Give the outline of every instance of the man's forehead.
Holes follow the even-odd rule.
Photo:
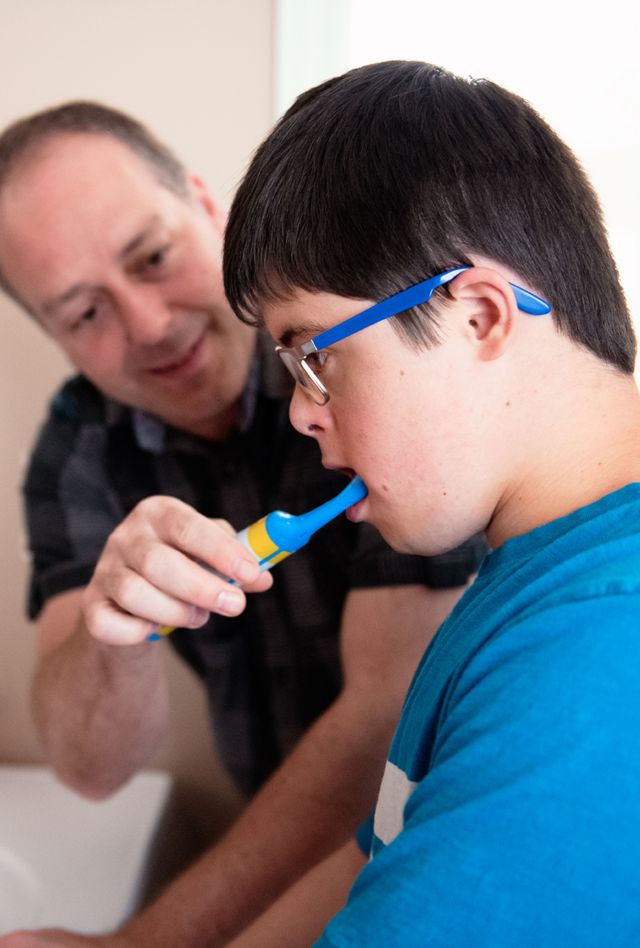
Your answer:
[[[151,168],[126,144],[105,133],[69,132],[56,132],[39,143],[22,156],[8,177],[8,185],[16,193],[34,192],[40,199],[50,191],[62,189],[69,198],[99,184],[107,192],[120,185],[158,186]]]

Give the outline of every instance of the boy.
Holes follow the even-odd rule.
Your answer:
[[[637,945],[640,931],[639,878],[636,853],[640,836],[640,700],[636,681],[640,652],[640,399],[632,376],[636,344],[595,195],[571,152],[524,101],[490,82],[464,80],[424,63],[391,62],[362,67],[301,95],[257,153],[232,207],[225,243],[225,288],[232,307],[245,321],[266,324],[297,384],[290,411],[295,428],[319,441],[325,466],[361,474],[370,494],[350,512],[353,521],[371,521],[398,551],[436,554],[484,529],[492,549],[476,581],[438,633],[416,673],[389,756],[367,848],[372,857],[319,944],[371,946]],[[280,915],[286,928],[301,924],[300,945],[322,928],[321,910],[308,898],[303,922],[289,903]],[[352,843],[332,865],[337,907],[358,862]],[[274,916],[267,939],[258,924],[237,945],[294,943],[274,934]]]

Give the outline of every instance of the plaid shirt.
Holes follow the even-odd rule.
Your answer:
[[[321,468],[316,442],[297,433],[288,422],[289,381],[261,342],[246,394],[242,424],[224,443],[213,443],[165,426],[156,419],[108,400],[81,376],[68,381],[55,398],[34,449],[24,487],[32,566],[28,616],[35,618],[49,597],[87,584],[109,534],[140,500],[155,493],[178,497],[207,516],[225,518],[240,529],[276,508],[299,514],[330,498],[344,486],[344,478]],[[389,549],[370,525],[353,525],[342,516],[319,532],[308,546],[279,565],[272,590],[250,597],[245,611],[239,618],[212,617],[203,629],[174,631],[168,641],[203,680],[221,757],[242,790],[250,794],[274,770],[299,737],[335,698],[341,686],[339,631],[342,607],[349,588],[421,582],[434,587],[460,586],[477,567],[485,548],[476,540],[444,556],[429,558],[400,556]]]

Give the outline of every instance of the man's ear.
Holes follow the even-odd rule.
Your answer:
[[[502,355],[512,340],[518,312],[514,294],[508,282],[496,271],[487,267],[471,267],[450,283],[448,288],[450,295],[459,305],[460,326],[467,339],[476,347],[479,357],[486,362],[495,359]]]
[[[226,225],[227,218],[226,214],[212,197],[206,185],[201,177],[194,173],[189,173],[188,178],[188,182],[195,199],[205,212],[221,235],[223,236]]]

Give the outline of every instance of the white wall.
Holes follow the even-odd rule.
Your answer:
[[[165,139],[207,182],[223,203],[228,203],[252,151],[272,122],[272,0],[85,0],[0,0],[0,127],[31,111],[73,98],[95,98],[132,112]],[[0,568],[3,619],[0,631],[0,761],[36,762],[42,759],[27,708],[27,684],[33,657],[33,633],[23,616],[26,568],[18,493],[23,463],[49,395],[68,371],[61,356],[29,320],[8,301],[0,297],[0,425],[3,463],[0,475]],[[205,829],[214,829],[222,815],[235,805],[234,794],[213,761],[203,698],[189,671],[172,660],[173,724],[171,735],[154,764],[173,770]]]

